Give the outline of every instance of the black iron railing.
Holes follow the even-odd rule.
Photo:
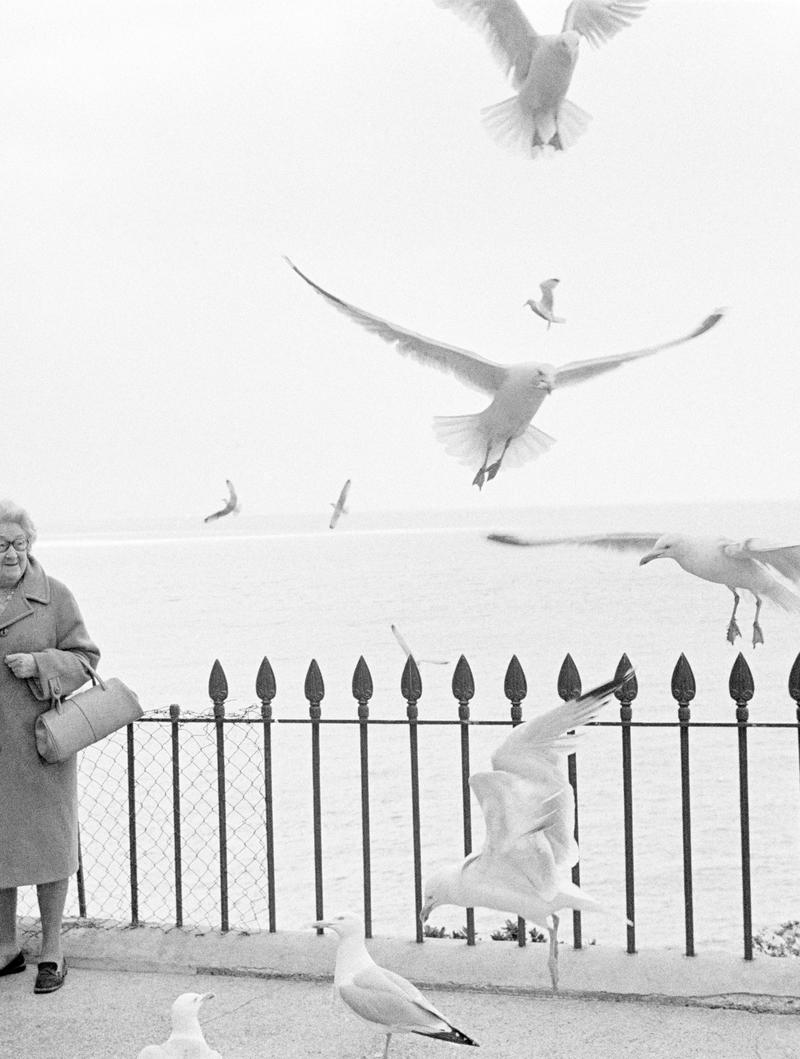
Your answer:
[[[323,733],[332,725],[358,727],[362,894],[366,934],[371,938],[373,857],[370,810],[370,732],[383,725],[408,727],[412,870],[416,941],[424,941],[419,915],[423,900],[422,838],[419,735],[423,726],[458,726],[461,784],[461,818],[464,854],[472,852],[473,838],[469,779],[472,730],[484,726],[516,726],[523,721],[522,704],[528,692],[525,675],[516,655],[509,662],[502,688],[510,710],[508,720],[474,720],[470,707],[476,690],[470,665],[462,655],[452,674],[452,692],[458,709],[456,718],[434,720],[420,717],[422,678],[413,657],[408,656],[399,684],[406,706],[405,717],[387,719],[370,717],[373,678],[363,657],[359,659],[351,679],[356,716],[332,718],[321,715],[326,686],[316,660],[309,664],[304,687],[308,716],[275,718],[276,677],[266,657],[258,669],[255,688],[261,706],[234,717],[227,713],[228,682],[219,661],[214,662],[209,679],[210,716],[186,715],[174,704],[165,716],[149,715],[126,730],[124,744],[107,741],[93,751],[116,755],[116,783],[127,787],[127,875],[130,891],[130,923],[140,923],[141,845],[148,828],[141,807],[147,785],[137,757],[137,735],[154,728],[169,738],[159,739],[159,746],[169,757],[169,768],[160,766],[160,786],[151,799],[171,816],[174,909],[161,915],[159,920],[184,926],[186,881],[186,799],[192,788],[190,768],[196,777],[203,773],[202,761],[184,751],[193,726],[213,727],[214,747],[204,770],[213,769],[216,792],[213,820],[203,820],[204,887],[214,894],[215,920],[222,932],[231,929],[229,847],[241,825],[230,827],[230,741],[233,733],[252,744],[245,780],[248,799],[257,786],[256,801],[247,801],[247,825],[264,834],[264,863],[251,872],[254,887],[266,885],[269,932],[277,929],[275,861],[280,855],[275,832],[274,756],[280,737],[274,726],[309,726],[312,812],[312,846],[316,918],[324,917],[325,893],[323,835],[325,819],[322,762]],[[739,793],[738,819],[741,853],[741,918],[744,958],[752,959],[752,890],[750,866],[750,824],[748,732],[755,728],[795,730],[800,767],[800,654],[789,674],[789,694],[797,709],[793,722],[752,723],[748,714],[754,691],[754,678],[742,653],[731,668],[728,691],[736,710],[732,722],[699,722],[692,719],[691,706],[696,690],[692,668],[682,653],[672,673],[671,694],[677,706],[677,721],[635,721],[633,708],[640,690],[633,674],[616,690],[620,719],[593,722],[596,727],[620,729],[621,786],[628,953],[636,952],[633,754],[639,728],[677,729],[680,770],[685,955],[695,954],[694,892],[690,750],[691,731],[707,728],[737,728]],[[559,698],[566,701],[582,693],[581,677],[571,655],[566,655],[556,681]],[[78,881],[79,914],[103,915],[91,904],[84,842]],[[579,838],[578,764],[574,753],[567,759],[567,777],[576,794],[575,839]],[[582,947],[581,912],[573,912],[573,945]],[[473,910],[467,910],[466,943],[475,944]],[[109,812],[95,828],[120,826],[120,821]],[[616,668],[620,679],[631,667],[625,654]],[[518,921],[518,944],[526,944],[525,922]],[[572,880],[580,885],[580,867],[574,866]],[[258,806],[259,819],[253,824],[253,806]]]

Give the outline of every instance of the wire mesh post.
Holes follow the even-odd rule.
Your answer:
[[[139,923],[138,910],[138,868],[137,845],[136,810],[135,755],[134,738],[134,727],[132,723],[126,726],[127,748],[128,811],[129,833],[130,889],[131,924],[136,927]]]
[[[510,704],[510,712],[512,727],[518,726],[522,721],[522,712],[521,703],[527,693],[527,684],[525,674],[515,653],[510,660],[505,676],[504,685],[504,693]],[[519,947],[526,947],[526,923],[523,917],[517,916],[517,942]]]
[[[472,852],[471,829],[471,805],[469,779],[470,771],[470,742],[469,737],[470,701],[474,695],[475,687],[472,671],[463,653],[457,662],[452,679],[452,691],[458,702],[458,713],[460,732],[462,806],[464,853],[466,857]],[[472,947],[475,943],[474,908],[466,908],[467,944]]]
[[[422,692],[422,684],[420,674],[413,656],[409,653],[401,677],[401,693],[407,704],[407,715],[409,730],[410,768],[412,812],[412,831],[414,874],[416,942],[421,944],[424,940],[424,934],[420,916],[422,905],[422,880],[418,749],[418,709],[417,704]]]
[[[731,697],[736,703],[736,717],[738,728],[741,854],[742,870],[743,932],[744,954],[745,960],[752,960],[752,917],[750,863],[749,802],[747,727],[749,715],[748,704],[754,694],[754,684],[752,674],[744,657],[740,652],[732,668],[729,680],[729,689]]]
[[[321,702],[324,696],[324,683],[317,661],[313,658],[306,673],[304,694],[309,704],[309,712],[311,720],[312,755],[313,820],[314,842],[315,891],[316,920],[320,920],[324,917],[323,900],[322,833],[320,747],[320,732]],[[324,934],[323,928],[317,928],[317,934]]]
[[[172,779],[173,813],[173,838],[175,893],[175,926],[181,928],[183,924],[182,869],[181,803],[180,776],[180,753],[179,728],[180,706],[176,704],[170,704],[169,710],[171,737]]]
[[[80,829],[78,829],[78,859],[77,884],[79,915],[81,919],[87,918],[85,884],[81,843]]]
[[[363,891],[365,938],[372,938],[371,901],[371,858],[370,835],[369,778],[368,732],[369,702],[373,693],[373,681],[364,657],[360,656],[353,675],[352,684],[352,693],[358,704],[358,710],[360,745],[360,770],[361,792]]]
[[[228,695],[228,687],[227,680],[219,660],[215,660],[210,673],[208,691],[213,703],[213,712],[215,724],[217,777],[219,853],[220,910],[220,928],[222,932],[227,932],[229,928],[227,850],[227,828],[224,733],[225,701]]]
[[[635,933],[635,906],[633,820],[631,732],[632,709],[631,705],[638,693],[638,686],[635,675],[632,673],[617,689],[614,693],[620,704],[620,718],[621,722],[624,818],[625,864],[626,888],[626,914],[629,921],[627,928],[627,951],[630,955],[636,952]],[[626,654],[622,655],[615,674],[615,679],[622,680],[632,667]]]
[[[679,719],[683,849],[684,896],[685,916],[685,956],[694,956],[693,884],[692,858],[690,780],[689,743],[690,703],[695,698],[696,688],[694,675],[683,652],[679,658],[672,675],[671,690],[673,698],[678,702],[678,715]]]
[[[796,706],[796,712],[798,751],[798,766],[800,770],[800,654],[798,654],[791,669],[789,679],[789,693]]]
[[[580,676],[571,654],[567,653],[563,661],[557,680],[557,689],[559,697],[565,702],[578,698],[581,694],[582,685]],[[577,771],[577,757],[575,753],[570,753],[567,758],[568,780],[573,790],[574,802],[574,839],[579,848],[578,788]],[[573,935],[573,947],[579,950],[582,946],[582,918],[580,909],[572,909]],[[580,887],[580,861],[571,868],[571,877],[574,885]]]
[[[261,713],[263,736],[263,760],[267,873],[269,932],[276,933],[274,841],[272,766],[272,748],[271,744],[272,724],[272,702],[276,693],[276,682],[272,668],[266,656],[263,656],[256,678],[256,693],[261,703]]]

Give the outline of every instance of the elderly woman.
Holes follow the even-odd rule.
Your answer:
[[[86,682],[85,661],[95,667],[100,654],[87,632],[74,597],[64,585],[48,576],[31,552],[37,534],[28,513],[12,502],[0,499],[0,797],[0,976],[25,971],[25,960],[17,938],[17,887],[36,884],[42,931],[41,953],[34,993],[48,993],[60,988],[68,971],[61,947],[61,925],[70,876],[77,871],[77,776],[75,755],[57,764],[46,764],[37,753],[33,726],[38,715],[50,708],[54,695],[66,696]]]

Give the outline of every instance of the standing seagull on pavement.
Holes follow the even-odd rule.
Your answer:
[[[345,506],[351,484],[351,479],[347,479],[336,502],[331,504],[333,510],[329,525],[329,529],[334,529],[339,519],[342,514],[347,514],[348,510]]]
[[[233,483],[229,480],[225,480],[229,491],[229,497],[223,501],[224,505],[222,509],[209,515],[204,518],[204,522],[207,523],[217,520],[231,513],[238,513],[240,510],[240,505]]]
[[[560,281],[556,277],[544,281],[540,284],[541,298],[538,302],[532,298],[527,300],[522,307],[529,306],[533,312],[547,322],[548,331],[552,323],[561,323],[565,322],[564,318],[554,316],[553,295],[554,289]]]
[[[741,634],[736,618],[740,597],[737,590],[747,590],[754,596],[756,603],[752,642],[754,646],[765,641],[759,620],[763,599],[767,599],[786,612],[800,613],[800,594],[782,579],[800,586],[800,545],[782,545],[756,538],[737,541],[722,537],[703,537],[672,533],[663,535],[626,533],[552,538],[529,538],[496,533],[488,535],[490,540],[513,545],[540,547],[567,545],[590,546],[623,551],[650,549],[639,560],[640,567],[658,558],[672,558],[687,572],[707,581],[726,585],[734,595],[734,606],[727,629],[727,639],[732,644]]]
[[[591,116],[565,98],[578,59],[581,36],[595,47],[609,40],[645,10],[647,0],[575,0],[567,7],[561,33],[541,36],[534,30],[516,0],[435,0],[439,6],[451,8],[483,31],[494,54],[507,73],[511,73],[516,95],[481,111],[485,126],[497,142],[533,158],[543,153],[568,149],[586,130]]]
[[[507,466],[517,466],[544,453],[556,440],[534,426],[531,420],[551,390],[577,383],[614,369],[623,364],[681,344],[703,334],[717,324],[725,310],[716,310],[691,332],[683,337],[630,352],[568,363],[559,367],[545,363],[499,364],[466,350],[430,339],[382,319],[346,302],[317,285],[286,258],[288,264],[303,280],[337,309],[358,324],[396,347],[401,354],[454,375],[466,384],[492,396],[491,405],[477,414],[434,418],[434,431],[449,453],[470,466],[481,461],[472,483],[482,489],[484,482],[495,477],[504,461]]]
[[[200,1007],[204,1001],[215,997],[213,993],[200,994],[186,993],[179,996],[174,1002],[171,1009],[172,1031],[170,1036],[163,1044],[146,1046],[139,1053],[137,1059],[222,1059],[221,1054],[209,1047],[204,1038],[198,1019]]]
[[[434,907],[443,904],[490,908],[541,924],[549,918],[550,949],[548,964],[554,991],[558,986],[558,912],[563,909],[600,909],[599,903],[571,882],[571,870],[580,857],[574,834],[575,801],[572,788],[566,778],[562,758],[576,749],[578,738],[574,730],[592,720],[620,686],[633,677],[632,669],[625,674],[514,728],[490,758],[494,771],[472,773],[468,782],[479,801],[487,829],[483,849],[436,873],[426,881],[420,918],[425,921]]]
[[[387,1037],[382,1059],[387,1059],[392,1034],[405,1032],[445,1040],[458,1044],[475,1046],[476,1042],[452,1025],[423,995],[410,981],[377,965],[367,951],[364,940],[364,924],[356,915],[341,915],[334,918],[315,922],[312,926],[331,929],[339,936],[334,975],[334,989],[345,1003],[363,1020],[380,1028]]]

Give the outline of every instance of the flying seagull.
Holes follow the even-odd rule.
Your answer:
[[[390,628],[399,645],[407,657],[413,654],[410,647],[405,639],[394,624],[391,624]],[[451,663],[447,660],[417,659],[415,655],[415,660],[418,664],[447,665]]]
[[[477,1045],[475,1041],[453,1026],[423,995],[412,983],[395,973],[378,966],[372,959],[365,946],[363,923],[356,915],[341,915],[330,919],[316,921],[313,926],[331,929],[339,936],[334,975],[334,989],[345,1003],[363,1020],[379,1028],[387,1036],[382,1059],[387,1059],[392,1034],[406,1032],[444,1040],[463,1045]]]
[[[222,1059],[220,1053],[210,1048],[204,1039],[198,1018],[199,1009],[203,1002],[214,997],[214,993],[186,993],[179,996],[174,1002],[171,1009],[172,1032],[169,1038],[161,1045],[148,1045],[139,1052],[137,1059],[194,1059]]]
[[[205,517],[203,522],[208,523],[217,520],[231,513],[238,513],[240,510],[240,505],[233,483],[229,480],[225,480],[229,491],[229,497],[223,501],[224,505],[223,508]]]
[[[528,299],[522,307],[529,306],[533,312],[547,322],[548,331],[552,323],[561,323],[565,322],[564,318],[555,316],[553,309],[553,291],[560,281],[555,277],[544,281],[540,284],[541,298],[538,302],[532,298]]]
[[[351,479],[347,479],[343,486],[336,502],[331,504],[333,510],[329,525],[329,529],[334,529],[341,515],[349,513],[345,505],[351,485]]]
[[[581,36],[596,47],[609,40],[641,14],[647,6],[647,0],[575,0],[567,7],[561,32],[542,36],[534,30],[516,0],[435,0],[440,7],[451,8],[482,31],[505,73],[510,75],[517,95],[482,110],[484,124],[498,143],[534,158],[544,153],[568,149],[586,130],[591,116],[565,98],[578,59]]]
[[[759,618],[762,601],[766,598],[787,612],[800,613],[800,594],[787,582],[800,586],[800,545],[777,544],[757,538],[748,538],[738,541],[723,537],[704,537],[673,533],[663,535],[623,533],[553,538],[527,538],[514,535],[493,533],[488,539],[501,543],[537,547],[563,545],[592,546],[623,551],[649,549],[639,560],[640,566],[659,558],[672,558],[687,572],[705,580],[727,586],[734,595],[734,604],[726,635],[732,645],[741,634],[735,615],[741,598],[737,590],[747,590],[754,596],[756,603],[752,640],[753,646],[765,642]]]
[[[477,414],[434,418],[434,431],[449,453],[470,466],[481,461],[472,483],[481,489],[485,481],[494,479],[504,461],[507,466],[517,466],[544,453],[556,440],[532,425],[532,420],[545,398],[554,389],[575,384],[616,368],[623,364],[681,344],[703,334],[717,324],[725,312],[719,308],[686,336],[630,352],[568,363],[559,367],[544,363],[499,364],[466,350],[430,339],[380,318],[344,301],[320,287],[285,258],[295,273],[337,309],[361,326],[396,347],[401,354],[454,375],[467,385],[493,396],[490,405]]]
[[[633,677],[632,669],[625,674],[514,728],[490,758],[494,771],[473,773],[468,781],[479,802],[486,824],[486,836],[482,850],[433,874],[426,882],[420,917],[424,923],[434,907],[444,904],[491,908],[541,924],[549,918],[550,947],[548,965],[554,991],[558,986],[558,912],[563,909],[600,909],[599,903],[571,882],[571,869],[580,857],[574,834],[574,793],[566,778],[561,757],[575,750],[578,739],[574,730],[592,720],[620,686]]]

